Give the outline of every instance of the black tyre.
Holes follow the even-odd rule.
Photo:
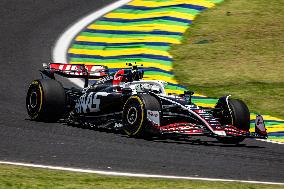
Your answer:
[[[233,125],[237,127],[237,128],[242,130],[249,131],[250,127],[250,113],[248,108],[244,102],[240,100],[239,100],[231,99],[233,100],[229,100],[229,105],[232,111],[232,117]]]
[[[142,95],[137,95],[129,97],[125,104],[123,108],[123,128],[127,135],[132,136],[143,136],[144,138],[146,131],[147,133],[147,110],[157,111],[161,111],[161,107],[160,103],[157,98],[148,94],[140,94]]]
[[[219,116],[221,124],[223,125],[228,124],[228,125],[232,125],[242,130],[249,131],[250,127],[250,113],[248,108],[246,104],[241,100],[233,99],[229,99],[228,102],[230,109],[228,109],[227,104],[226,106],[225,102],[221,102],[216,105],[217,108],[221,108],[222,112],[221,114],[216,114]],[[219,141],[223,143],[236,144],[241,142],[246,138],[244,137],[231,137],[233,138],[225,137],[221,137],[223,138],[218,138]]]
[[[66,105],[66,97],[64,89],[61,84],[58,81],[50,79],[43,79],[39,80],[36,80],[31,83],[28,90],[26,98],[26,106],[28,114],[32,120],[39,121],[51,122],[55,122],[59,120],[63,115],[65,110]]]

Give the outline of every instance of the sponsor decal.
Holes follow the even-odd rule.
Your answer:
[[[255,131],[259,134],[265,135],[267,134],[264,121],[262,116],[261,115],[257,115],[256,117],[255,124]]]
[[[226,132],[224,131],[213,131],[214,133],[220,136],[226,136]]]
[[[102,71],[105,69],[103,66],[93,65],[89,65],[77,64],[73,65],[69,64],[53,63],[50,63],[49,66],[49,68],[55,70],[60,71],[67,74],[74,75],[82,75],[86,72],[84,71],[85,69],[88,71],[89,75],[98,76],[102,76],[106,74]]]
[[[76,113],[85,113],[96,112],[100,111],[100,105],[101,99],[99,99],[103,96],[107,96],[109,93],[104,92],[100,92],[96,93],[92,92],[90,93],[86,93],[83,95],[76,101],[75,110]]]
[[[124,77],[123,74],[125,74],[125,72],[122,68],[122,70],[119,70],[119,71],[115,73],[113,81],[113,85],[115,86],[120,84],[122,81]]]
[[[97,82],[96,84],[102,84],[106,82],[114,79],[114,77],[112,76],[108,76],[104,77],[98,81]]]
[[[151,121],[159,125],[160,125],[160,116],[159,111],[157,111],[147,110],[147,118]]]
[[[123,124],[121,123],[115,123],[114,128],[122,128],[123,126]]]

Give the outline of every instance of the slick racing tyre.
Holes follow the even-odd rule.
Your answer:
[[[31,83],[28,90],[26,98],[26,106],[28,114],[32,120],[38,121],[51,122],[55,122],[59,120],[62,116],[64,114],[66,101],[66,97],[64,89],[61,84],[57,81],[52,79],[43,79],[39,80],[36,80]]]
[[[145,137],[146,130],[147,126],[147,110],[156,111],[161,111],[161,107],[160,103],[157,98],[151,95],[147,94],[139,94],[141,95],[137,95],[129,97],[125,104],[123,108],[123,129],[126,133],[127,135],[132,136],[141,137]]]
[[[247,106],[242,100],[234,99],[228,99],[229,109],[228,108],[225,102],[221,102],[216,105],[216,108],[220,108],[222,111],[222,115],[219,115],[216,117],[220,116],[220,121],[222,125],[232,125],[236,127],[241,130],[249,131],[250,127],[250,114],[249,110]],[[236,144],[241,142],[246,138],[244,137],[231,137],[233,138],[225,137],[221,137],[223,138],[218,138],[219,141],[223,143]]]

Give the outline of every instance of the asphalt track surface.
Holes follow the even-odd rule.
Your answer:
[[[52,47],[61,33],[71,24],[91,11],[98,9],[114,1],[106,0],[72,0],[42,1],[27,0],[23,1],[15,0],[0,0],[0,19],[1,23],[0,36],[0,109],[0,160],[61,166],[125,172],[169,175],[251,180],[278,182],[284,182],[284,145],[273,144],[254,140],[247,140],[240,146],[222,145],[213,139],[203,138],[199,141],[194,138],[188,141],[180,140],[150,140],[130,138],[123,134],[79,128],[65,125],[61,123],[44,123],[29,121],[25,108],[25,96],[28,85],[34,79],[39,77],[38,71],[41,67],[41,62],[51,62]]]

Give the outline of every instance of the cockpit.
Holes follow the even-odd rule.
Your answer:
[[[164,88],[167,83],[163,81],[155,80],[141,80],[139,81],[135,81],[123,84],[122,88],[131,88],[134,93],[148,92],[152,92],[158,94],[166,94],[166,93]]]

